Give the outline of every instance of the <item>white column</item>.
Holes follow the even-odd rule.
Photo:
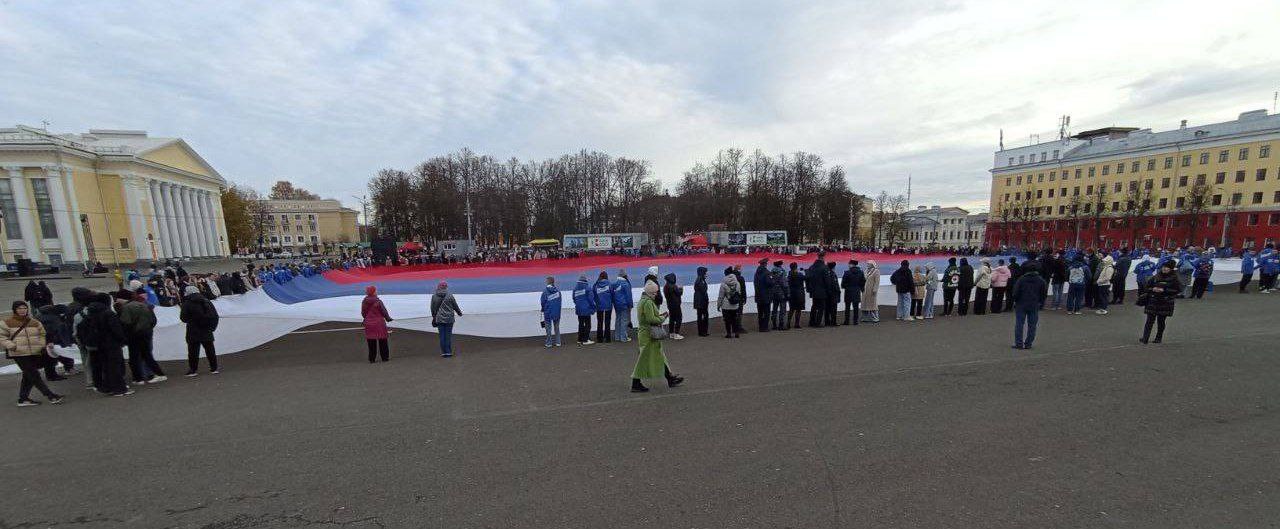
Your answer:
[[[178,216],[179,212],[177,206],[175,185],[171,183],[162,183],[162,193],[164,196],[166,219],[173,238],[173,257],[180,257],[190,255],[179,227]]]
[[[220,197],[221,189],[216,194],[210,193],[209,202],[212,226],[214,231],[215,251],[215,255],[220,256],[227,256],[231,254],[231,250],[229,247],[229,241],[226,236],[225,229],[225,220],[222,214]],[[257,244],[254,240],[251,245]]]
[[[36,215],[28,199],[26,181],[22,174],[22,167],[10,166],[7,169],[17,212],[17,220],[19,224],[21,238],[23,245],[24,257],[36,261],[42,261],[37,237],[35,233],[34,226]],[[6,236],[12,239],[15,234],[10,233]]]
[[[72,223],[69,214],[61,179],[60,168],[52,167],[45,167],[47,177],[46,182],[54,214],[55,225],[57,230],[64,262],[74,261],[78,251],[75,243],[76,239],[74,230],[79,227],[78,222]]]
[[[210,193],[204,189],[197,192],[197,201],[201,214],[201,227],[205,237],[205,248],[207,256],[217,256],[216,245],[217,239],[215,233],[214,223],[211,212],[209,200]]]
[[[181,213],[180,218],[181,223],[186,239],[187,256],[192,257],[197,257],[199,253],[198,242],[196,235],[193,216],[190,199],[190,188],[184,186],[180,186],[177,191],[177,195]]]
[[[61,166],[57,168],[61,172],[63,184],[69,203],[69,210],[67,213],[71,220],[72,229],[76,246],[77,255],[80,262],[84,262],[88,260],[88,248],[85,240],[83,226],[80,219],[81,212],[78,206],[78,200],[73,178],[73,170],[69,167],[65,166]]]
[[[187,188],[187,197],[190,205],[192,229],[194,238],[193,241],[196,247],[195,251],[197,256],[202,257],[207,257],[207,242],[204,233],[199,205],[196,199],[198,190],[191,188]]]
[[[148,181],[148,190],[151,200],[153,216],[152,215],[153,235],[156,240],[157,252],[161,258],[167,258],[171,256],[171,239],[168,233],[168,227],[164,219],[163,206],[159,189],[159,182],[153,179]]]
[[[199,236],[201,243],[201,252],[203,256],[208,257],[214,255],[210,250],[211,244],[211,240],[209,236],[209,228],[208,217],[205,208],[204,196],[205,192],[200,189],[193,190],[193,197],[196,214],[198,221],[197,225]]]
[[[147,238],[147,231],[141,203],[143,197],[141,192],[142,182],[136,175],[124,174],[122,178],[126,210],[129,222],[133,248],[135,252],[135,260],[149,260],[153,259]]]

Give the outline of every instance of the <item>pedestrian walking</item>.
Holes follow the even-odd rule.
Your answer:
[[[545,278],[546,285],[540,297],[540,307],[543,327],[546,335],[544,343],[544,348],[558,347],[562,346],[560,324],[562,309],[562,300],[561,293],[555,284],[555,279],[552,275]]]
[[[1146,344],[1150,341],[1161,344],[1165,329],[1167,317],[1172,316],[1178,293],[1182,291],[1181,281],[1176,272],[1173,261],[1165,261],[1153,277],[1148,281],[1147,286],[1139,297],[1139,304],[1143,305],[1146,318],[1140,343]],[[1150,340],[1153,323],[1158,328],[1154,340]]]
[[[596,343],[590,339],[592,315],[596,314],[596,297],[593,290],[587,279],[586,274],[581,274],[573,291],[573,299],[578,320],[578,335],[577,344],[582,345],[590,345]]]
[[[639,348],[639,355],[633,369],[631,393],[650,391],[641,381],[661,376],[666,379],[668,386],[674,388],[683,382],[685,378],[672,374],[663,350],[662,339],[663,324],[667,317],[668,313],[660,313],[655,300],[659,290],[655,283],[646,282],[641,298],[637,317],[638,323],[637,336]],[[726,281],[734,276],[727,274]],[[736,277],[732,280],[736,283]]]
[[[29,398],[33,387],[46,397],[51,404],[62,403],[63,397],[50,389],[40,374],[44,362],[43,358],[52,350],[52,346],[46,340],[46,330],[39,320],[31,316],[31,307],[26,301],[14,301],[11,306],[11,315],[0,322],[0,348],[4,349],[6,357],[13,360],[20,370],[22,376],[19,387],[17,407],[37,406],[39,402]]]
[[[188,355],[188,371],[185,376],[194,378],[198,374],[200,351],[203,348],[211,374],[220,374],[214,342],[214,334],[219,322],[219,315],[215,306],[202,295],[194,285],[185,287],[183,300],[180,305],[180,320],[186,324],[185,336]]]
[[[363,332],[366,342],[368,354],[368,362],[373,365],[379,356],[383,362],[389,361],[388,327],[387,323],[393,321],[383,303],[376,293],[376,286],[369,284],[366,288],[366,296],[362,299],[361,310]]]
[[[726,330],[726,338],[740,338],[737,321],[740,314],[742,304],[745,299],[742,289],[732,269],[725,269],[725,275],[718,294],[717,308],[722,314]]]
[[[1255,269],[1255,255],[1251,250],[1247,249],[1242,252],[1241,259],[1241,270],[1242,277],[1239,283],[1238,288],[1239,293],[1246,293],[1247,286],[1253,277]]]
[[[709,336],[709,299],[707,279],[706,280],[707,267],[697,267],[697,276],[694,283],[694,295],[693,304],[696,315],[697,329],[697,334],[702,337]]]
[[[866,261],[865,278],[865,284],[862,293],[860,306],[862,314],[862,322],[871,323],[879,323],[880,319],[878,300],[878,291],[879,291],[881,275],[876,263],[872,260]]]
[[[1039,265],[1034,261],[1028,261],[1022,268],[1019,279],[1015,282],[1010,294],[1014,304],[1015,316],[1014,349],[1031,349],[1036,336],[1039,313],[1046,300],[1048,288],[1048,284],[1039,273]]]

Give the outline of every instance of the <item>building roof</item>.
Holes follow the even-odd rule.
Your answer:
[[[269,212],[275,213],[288,212],[308,213],[309,212],[326,212],[337,211],[352,214],[358,214],[358,211],[343,206],[340,201],[333,199],[303,200],[270,199],[265,201]]]
[[[225,184],[225,180],[218,172],[181,138],[165,137],[150,137],[146,131],[135,130],[91,129],[86,133],[50,133],[42,129],[21,125],[10,128],[0,128],[0,145],[15,147],[30,146],[37,147],[42,145],[51,146],[55,144],[91,155],[104,156],[121,156],[137,159],[150,152],[175,144],[179,145],[218,180]],[[149,163],[155,163],[148,160],[139,160]]]

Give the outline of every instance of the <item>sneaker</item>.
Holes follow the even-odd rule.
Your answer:
[[[17,403],[17,407],[28,407],[37,406],[41,403],[33,400],[28,399],[24,400],[19,400]]]
[[[146,383],[153,384],[166,381],[167,377],[163,375],[153,375]]]
[[[136,381],[132,381],[128,384],[133,385],[143,385],[147,384],[147,381],[143,380],[140,380]]]
[[[453,354],[442,354],[441,356],[444,358],[449,358],[453,357]]]
[[[1104,309],[1100,309],[1095,312],[1095,313],[1099,315],[1104,315],[1108,314],[1108,311]]]
[[[671,337],[674,340],[683,340],[684,338],[682,335],[678,334],[672,334]]]
[[[119,397],[131,395],[135,393],[135,391],[131,389],[129,389],[123,392],[115,393],[111,394],[111,396],[115,397]]]
[[[210,373],[215,375],[220,374],[220,371],[215,369],[216,370],[212,370]]]
[[[562,345],[562,343],[557,343],[556,342],[555,347],[561,347]]]
[[[59,404],[63,402],[64,398],[62,395],[55,395],[49,399],[50,404]]]
[[[67,377],[58,375],[55,373],[54,375],[46,377],[46,380],[51,382],[54,381],[59,381],[66,380],[66,378]]]
[[[581,345],[590,345],[595,344],[595,342],[591,340],[588,340],[584,342],[581,342]]]
[[[194,371],[192,371],[187,373],[183,376],[188,377],[194,377],[198,376],[198,373]]]

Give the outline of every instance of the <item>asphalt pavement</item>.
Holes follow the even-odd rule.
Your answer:
[[[894,323],[889,307],[881,324],[749,334],[731,341],[714,334],[665,344],[671,364],[687,381],[674,389],[655,379],[648,394],[628,393],[636,343],[597,345],[543,349],[540,339],[457,338],[455,359],[438,357],[434,334],[394,331],[391,362],[370,365],[359,333],[346,324],[325,324],[222,359],[223,373],[183,379],[181,363],[165,363],[171,380],[118,399],[86,392],[81,379],[54,384],[69,397],[63,405],[15,408],[18,377],[0,377],[0,394],[14,396],[0,410],[0,529],[51,527],[207,528],[296,527],[678,527],[682,528],[873,527],[1151,527],[1277,527],[1280,522],[1280,362],[1279,295],[1238,295],[1224,287],[1204,300],[1179,302],[1163,345],[1138,344],[1142,309],[1129,305],[1102,316],[1044,313],[1035,350],[1011,350],[1011,314],[939,318],[928,322]]]

